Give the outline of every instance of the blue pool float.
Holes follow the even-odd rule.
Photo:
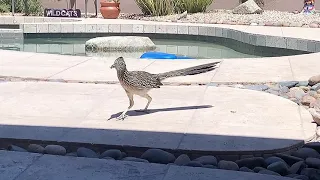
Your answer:
[[[142,54],[140,58],[143,59],[192,59],[192,58],[184,56],[178,56],[174,54],[167,53],[161,52],[145,52],[147,53]]]

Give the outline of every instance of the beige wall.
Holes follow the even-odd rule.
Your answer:
[[[303,5],[303,0],[265,0],[265,5],[264,9],[268,10],[272,10],[287,11],[301,10]],[[239,4],[239,0],[214,0],[214,2],[210,5],[208,9],[210,10],[215,9],[231,9],[235,7]],[[126,13],[140,13],[140,11],[135,2],[135,0],[122,0],[120,1],[121,5],[121,12]],[[70,0],[42,0],[42,3],[44,7],[53,8],[66,8],[67,6],[67,2]],[[86,0],[77,0],[77,8],[81,9],[82,12],[84,12],[84,1]],[[94,9],[93,0],[89,0],[88,7],[88,11],[92,13],[94,12]]]

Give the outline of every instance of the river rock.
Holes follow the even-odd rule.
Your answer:
[[[289,88],[285,86],[281,86],[279,90],[280,93],[287,93],[291,90]]]
[[[282,82],[279,82],[280,87],[286,87],[291,88],[296,86],[299,82],[300,81],[286,81]]]
[[[120,150],[116,149],[111,149],[104,151],[100,156],[100,158],[108,157],[112,157],[113,159],[118,160],[122,159],[122,152]]]
[[[236,7],[232,10],[232,13],[237,14],[261,14],[263,11],[256,3],[254,0],[249,0],[245,2]]]
[[[310,180],[319,180],[320,178],[320,171],[319,169],[311,168],[304,168],[301,172],[300,174],[309,177]]]
[[[260,167],[257,167],[253,168],[253,171],[257,173],[262,170],[268,170],[266,168]]]
[[[77,157],[77,152],[69,152],[71,153],[67,153],[65,156]]]
[[[264,169],[266,170],[262,170],[257,173],[262,174],[266,174],[271,175],[282,176],[280,174],[270,170]]]
[[[273,156],[266,158],[265,161],[267,165],[268,166],[273,163],[276,162],[280,161],[285,162],[284,160],[280,158],[275,156]]]
[[[213,169],[217,169],[217,167],[213,165],[207,164],[202,166],[205,168]]]
[[[320,125],[320,111],[317,111],[317,110],[313,108],[310,108],[308,109],[313,118],[313,120],[317,123],[315,124]]]
[[[239,171],[248,172],[254,172],[254,171],[244,166],[244,167],[239,168]]]
[[[246,89],[247,89],[259,91],[265,91],[269,89],[270,88],[266,85],[248,85],[243,87]]]
[[[45,148],[45,153],[55,155],[64,155],[66,154],[66,150],[63,146],[57,145],[47,145]]]
[[[288,177],[292,178],[298,176],[300,174],[289,174],[284,177]]]
[[[204,165],[197,161],[190,161],[190,162],[185,165],[185,166],[196,167],[201,167]]]
[[[304,147],[311,148],[315,150],[319,153],[320,153],[320,142],[308,142],[310,143],[306,143],[304,146]]]
[[[288,168],[287,164],[283,161],[278,161],[276,162],[275,162],[271,164],[267,167],[267,169],[273,171],[282,175],[284,175],[288,174],[289,169]]]
[[[309,82],[307,81],[299,81],[299,82],[296,86],[296,87],[300,87],[304,86],[304,87],[308,86]]]
[[[142,159],[145,159],[152,163],[157,163],[164,164],[173,163],[175,160],[176,159],[174,155],[170,153],[160,149],[148,149],[148,150],[144,152],[141,156]]]
[[[320,74],[318,75],[317,75],[310,77],[308,81],[310,86],[312,86],[318,83],[320,83]]]
[[[305,159],[309,157],[319,158],[320,156],[320,155],[316,150],[309,148],[304,147],[299,149],[298,150],[293,152],[292,155],[298,157]]]
[[[289,92],[286,94],[291,98],[295,98],[299,100],[303,98],[302,97],[306,95],[306,94],[301,88],[297,87],[292,87],[294,88],[291,88]]]
[[[305,165],[304,161],[300,161],[295,163],[289,168],[289,173],[294,174],[299,174],[303,168],[306,168],[306,163]]]
[[[181,166],[186,164],[190,162],[191,161],[188,155],[184,154],[181,154],[181,155],[177,157],[177,158],[174,162],[174,164],[179,165]]]
[[[98,37],[88,40],[85,44],[85,48],[87,52],[110,52],[114,51],[129,52],[150,51],[155,49],[156,47],[155,45],[149,37],[137,36],[109,36],[107,37]]]
[[[145,159],[138,158],[134,157],[126,157],[121,160],[126,161],[142,162],[149,163],[149,161]]]
[[[98,158],[98,157],[97,153],[90,149],[83,147],[81,147],[77,149],[77,156],[80,157],[94,158]]]
[[[202,165],[210,164],[216,166],[217,166],[218,162],[217,164],[217,160],[215,156],[211,156],[210,155],[206,156],[202,156],[193,160],[194,161],[200,162]]]
[[[35,153],[39,153],[43,154],[45,152],[45,148],[43,146],[36,144],[30,144],[28,147],[28,151],[31,152]]]
[[[292,178],[296,179],[307,180],[309,180],[308,176],[303,175],[299,175]]]
[[[303,159],[298,157],[293,156],[281,153],[276,153],[275,156],[279,157],[285,161],[288,165],[292,165],[297,162],[302,161],[303,161]]]
[[[311,87],[311,90],[317,91],[320,90],[320,83],[318,83],[314,85]]]
[[[221,160],[220,162],[219,160],[218,167],[218,168],[227,170],[231,170],[238,171],[239,169],[239,167],[235,162],[231,161]]]
[[[27,150],[25,150],[25,149],[15,145],[9,145],[8,150],[12,151],[23,152],[27,152]]]
[[[313,97],[309,95],[306,95],[302,97],[301,104],[308,106],[312,103],[315,103],[316,101],[317,100]]]
[[[238,160],[235,162],[237,163],[239,167],[243,167],[244,166],[249,168],[252,169],[255,167],[266,167],[266,162],[265,164],[264,158],[260,157],[255,157],[251,158],[247,158]]]
[[[318,158],[307,158],[306,161],[306,165],[307,163],[308,167],[320,169],[320,159]]]

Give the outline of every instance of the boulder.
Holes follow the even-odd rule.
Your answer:
[[[137,36],[109,36],[107,37],[98,37],[88,40],[85,44],[85,48],[86,52],[95,52],[93,53],[100,52],[143,52],[152,50],[157,49],[155,45],[149,37]]]
[[[237,14],[261,14],[263,11],[256,3],[254,0],[249,0],[245,2],[236,7],[232,10],[232,13]]]

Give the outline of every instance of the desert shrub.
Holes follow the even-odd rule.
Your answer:
[[[175,12],[180,13],[187,11],[188,13],[192,13],[205,12],[208,6],[212,4],[213,0],[176,0],[175,11]]]
[[[23,13],[27,15],[31,15],[29,14],[35,15],[39,15],[43,13],[43,9],[41,5],[41,1],[39,0],[15,0],[15,12],[18,13]],[[0,12],[11,12],[11,0],[0,0]]]
[[[175,5],[174,0],[135,0],[138,6],[141,10],[144,15],[158,16],[162,16],[169,15],[174,13]]]

